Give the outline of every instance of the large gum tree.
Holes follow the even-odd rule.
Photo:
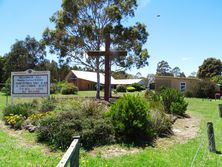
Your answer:
[[[99,69],[103,67],[104,61],[104,57],[99,57],[93,58],[88,56],[85,52],[92,50],[100,50],[104,48],[105,36],[106,32],[111,34],[111,39],[112,49],[117,49],[126,50],[128,53],[126,57],[121,57],[123,56],[113,58],[112,64],[115,64],[119,69],[124,70],[129,69],[133,67],[140,68],[148,65],[148,60],[149,56],[147,50],[142,47],[146,43],[148,35],[145,25],[138,22],[134,25],[126,26],[125,24],[128,19],[134,17],[135,11],[137,7],[137,0],[65,0],[62,1],[61,9],[58,11],[50,18],[51,22],[55,23],[55,28],[53,29],[46,28],[43,34],[43,38],[46,44],[49,46],[52,53],[57,53],[60,58],[65,58],[71,61],[76,65],[84,66],[88,69],[97,70],[97,83],[100,83],[99,73]],[[97,85],[97,98],[99,98],[99,89],[100,85]]]

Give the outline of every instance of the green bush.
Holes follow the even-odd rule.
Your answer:
[[[65,111],[59,112],[53,116],[47,117],[39,121],[40,125],[37,131],[37,137],[38,141],[42,142],[46,142],[52,146],[56,148],[60,148],[64,150],[69,146],[73,139],[73,136],[81,136],[81,142],[85,149],[90,149],[96,146],[108,144],[114,142],[114,132],[113,127],[109,119],[103,116],[106,111],[107,107],[103,104],[96,101],[87,100],[81,103],[80,109],[73,109],[70,111]]]
[[[133,83],[131,86],[135,88],[137,92],[138,91],[145,90],[145,87],[142,86],[138,83]]]
[[[175,114],[181,115],[185,113],[188,104],[186,103],[182,94],[182,93],[175,89],[167,88],[161,90],[160,94],[162,98],[164,109],[166,113]]]
[[[63,150],[67,149],[67,147],[71,144],[72,140],[73,135],[74,137],[75,131],[75,124],[74,122],[72,113],[67,112],[65,113],[60,113],[56,115],[48,117],[41,119],[39,123],[41,125],[40,126],[37,130],[37,140],[40,142],[46,142],[50,145],[55,148],[60,148]]]
[[[215,83],[212,82],[208,80],[202,80],[200,81],[195,84],[194,85],[191,89],[191,91],[193,95],[193,97],[202,98],[214,98],[216,90],[216,86]]]
[[[161,99],[160,95],[158,95],[160,94],[152,91],[147,90],[145,93],[145,100],[146,98],[149,104],[149,107],[152,109],[157,109],[163,111],[164,109]]]
[[[77,88],[74,84],[70,83],[66,83],[62,88],[61,90],[61,94],[66,95],[73,94],[77,94],[78,92],[78,86]]]
[[[22,129],[22,125],[25,119],[22,115],[15,115],[11,114],[8,116],[4,116],[4,119],[6,124],[11,126],[11,128],[13,128],[17,130],[18,129]]]
[[[10,105],[4,109],[3,114],[3,116],[17,115],[21,115],[21,116],[26,118],[32,114],[34,113],[34,108],[36,108],[32,105],[34,104],[28,103],[22,103],[24,104],[20,104]]]
[[[124,85],[117,85],[116,90],[118,92],[126,92],[126,86]]]
[[[62,87],[64,87],[66,83],[64,82],[58,82],[56,85],[58,93],[59,92],[61,92]]]
[[[50,94],[55,94],[57,91],[57,85],[55,84],[51,84],[50,87]]]
[[[185,92],[184,95],[186,97],[193,97],[193,95],[192,91],[189,91],[189,90]]]
[[[128,87],[127,88],[127,92],[135,92],[136,90],[134,87],[130,86]]]
[[[151,119],[152,127],[156,133],[156,135],[163,137],[163,136],[167,136],[171,134],[172,134],[172,119],[170,115],[164,113],[164,111],[160,109],[151,109],[150,113],[151,117]]]
[[[150,138],[152,138],[154,134],[151,127],[148,106],[144,99],[139,96],[130,95],[128,94],[117,100],[111,107],[110,112],[111,120],[113,124],[116,135],[120,140],[132,142],[136,142]]]
[[[8,78],[5,83],[5,86],[1,89],[1,93],[2,92],[7,95],[10,95],[11,93],[11,78]]]
[[[41,105],[40,111],[43,112],[53,111],[54,110],[56,106],[56,102],[55,98],[48,98],[44,100],[43,101]]]

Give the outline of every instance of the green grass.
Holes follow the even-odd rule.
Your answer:
[[[32,134],[24,131],[20,133],[21,138],[24,138],[24,140],[28,141],[29,144],[25,144],[25,142],[21,142],[21,139],[16,138],[16,135],[9,135],[6,130],[2,127],[0,127],[0,167],[20,167],[25,166],[29,167],[38,166],[54,166],[58,163],[61,158],[61,154],[60,152],[56,153],[44,153],[46,146],[37,143],[32,145],[32,143],[35,143],[35,134]],[[1,92],[0,95],[0,119],[2,119],[2,111],[5,106],[6,102],[6,96],[4,96]],[[13,134],[13,132],[15,130],[11,130]]]
[[[88,162],[89,166],[114,166],[123,167],[127,166],[140,167],[148,166],[157,167],[186,167],[190,166],[194,156],[201,142],[203,142],[195,160],[193,166],[197,167],[202,166],[209,166],[211,167],[222,166],[222,156],[214,153],[209,153],[207,149],[208,145],[207,136],[206,123],[211,120],[214,124],[216,140],[216,146],[218,151],[222,151],[222,135],[221,131],[222,125],[222,120],[218,116],[218,110],[217,105],[222,102],[222,101],[212,101],[206,100],[202,101],[201,99],[187,99],[188,103],[189,101],[188,111],[197,117],[201,119],[200,131],[198,137],[194,139],[190,140],[185,144],[175,144],[165,149],[148,147],[139,153],[130,155],[115,157],[108,159],[101,158],[101,156],[94,157],[90,155],[84,157],[84,162]]]
[[[22,143],[18,143],[17,139],[13,137],[12,137],[5,133],[1,131],[0,132],[0,166],[3,167],[14,167],[31,166],[29,167],[36,166],[56,166],[56,165],[59,161],[60,157],[45,155],[39,147],[38,148],[29,146],[27,146],[19,145]]]

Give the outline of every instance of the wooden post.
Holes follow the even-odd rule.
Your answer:
[[[57,167],[66,167],[70,162],[70,167],[79,167],[79,160],[80,144],[80,137],[78,136],[76,136],[68,149],[58,164]]]
[[[222,104],[218,104],[219,113],[219,117],[222,118]]]
[[[213,124],[212,122],[208,122],[207,125],[208,140],[209,144],[209,151],[212,152],[216,152],[215,141],[214,133]]]

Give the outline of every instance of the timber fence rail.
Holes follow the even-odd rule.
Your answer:
[[[76,136],[68,149],[65,153],[60,161],[57,166],[58,167],[65,167],[69,165],[71,167],[79,167],[79,161],[80,145],[80,136]]]

